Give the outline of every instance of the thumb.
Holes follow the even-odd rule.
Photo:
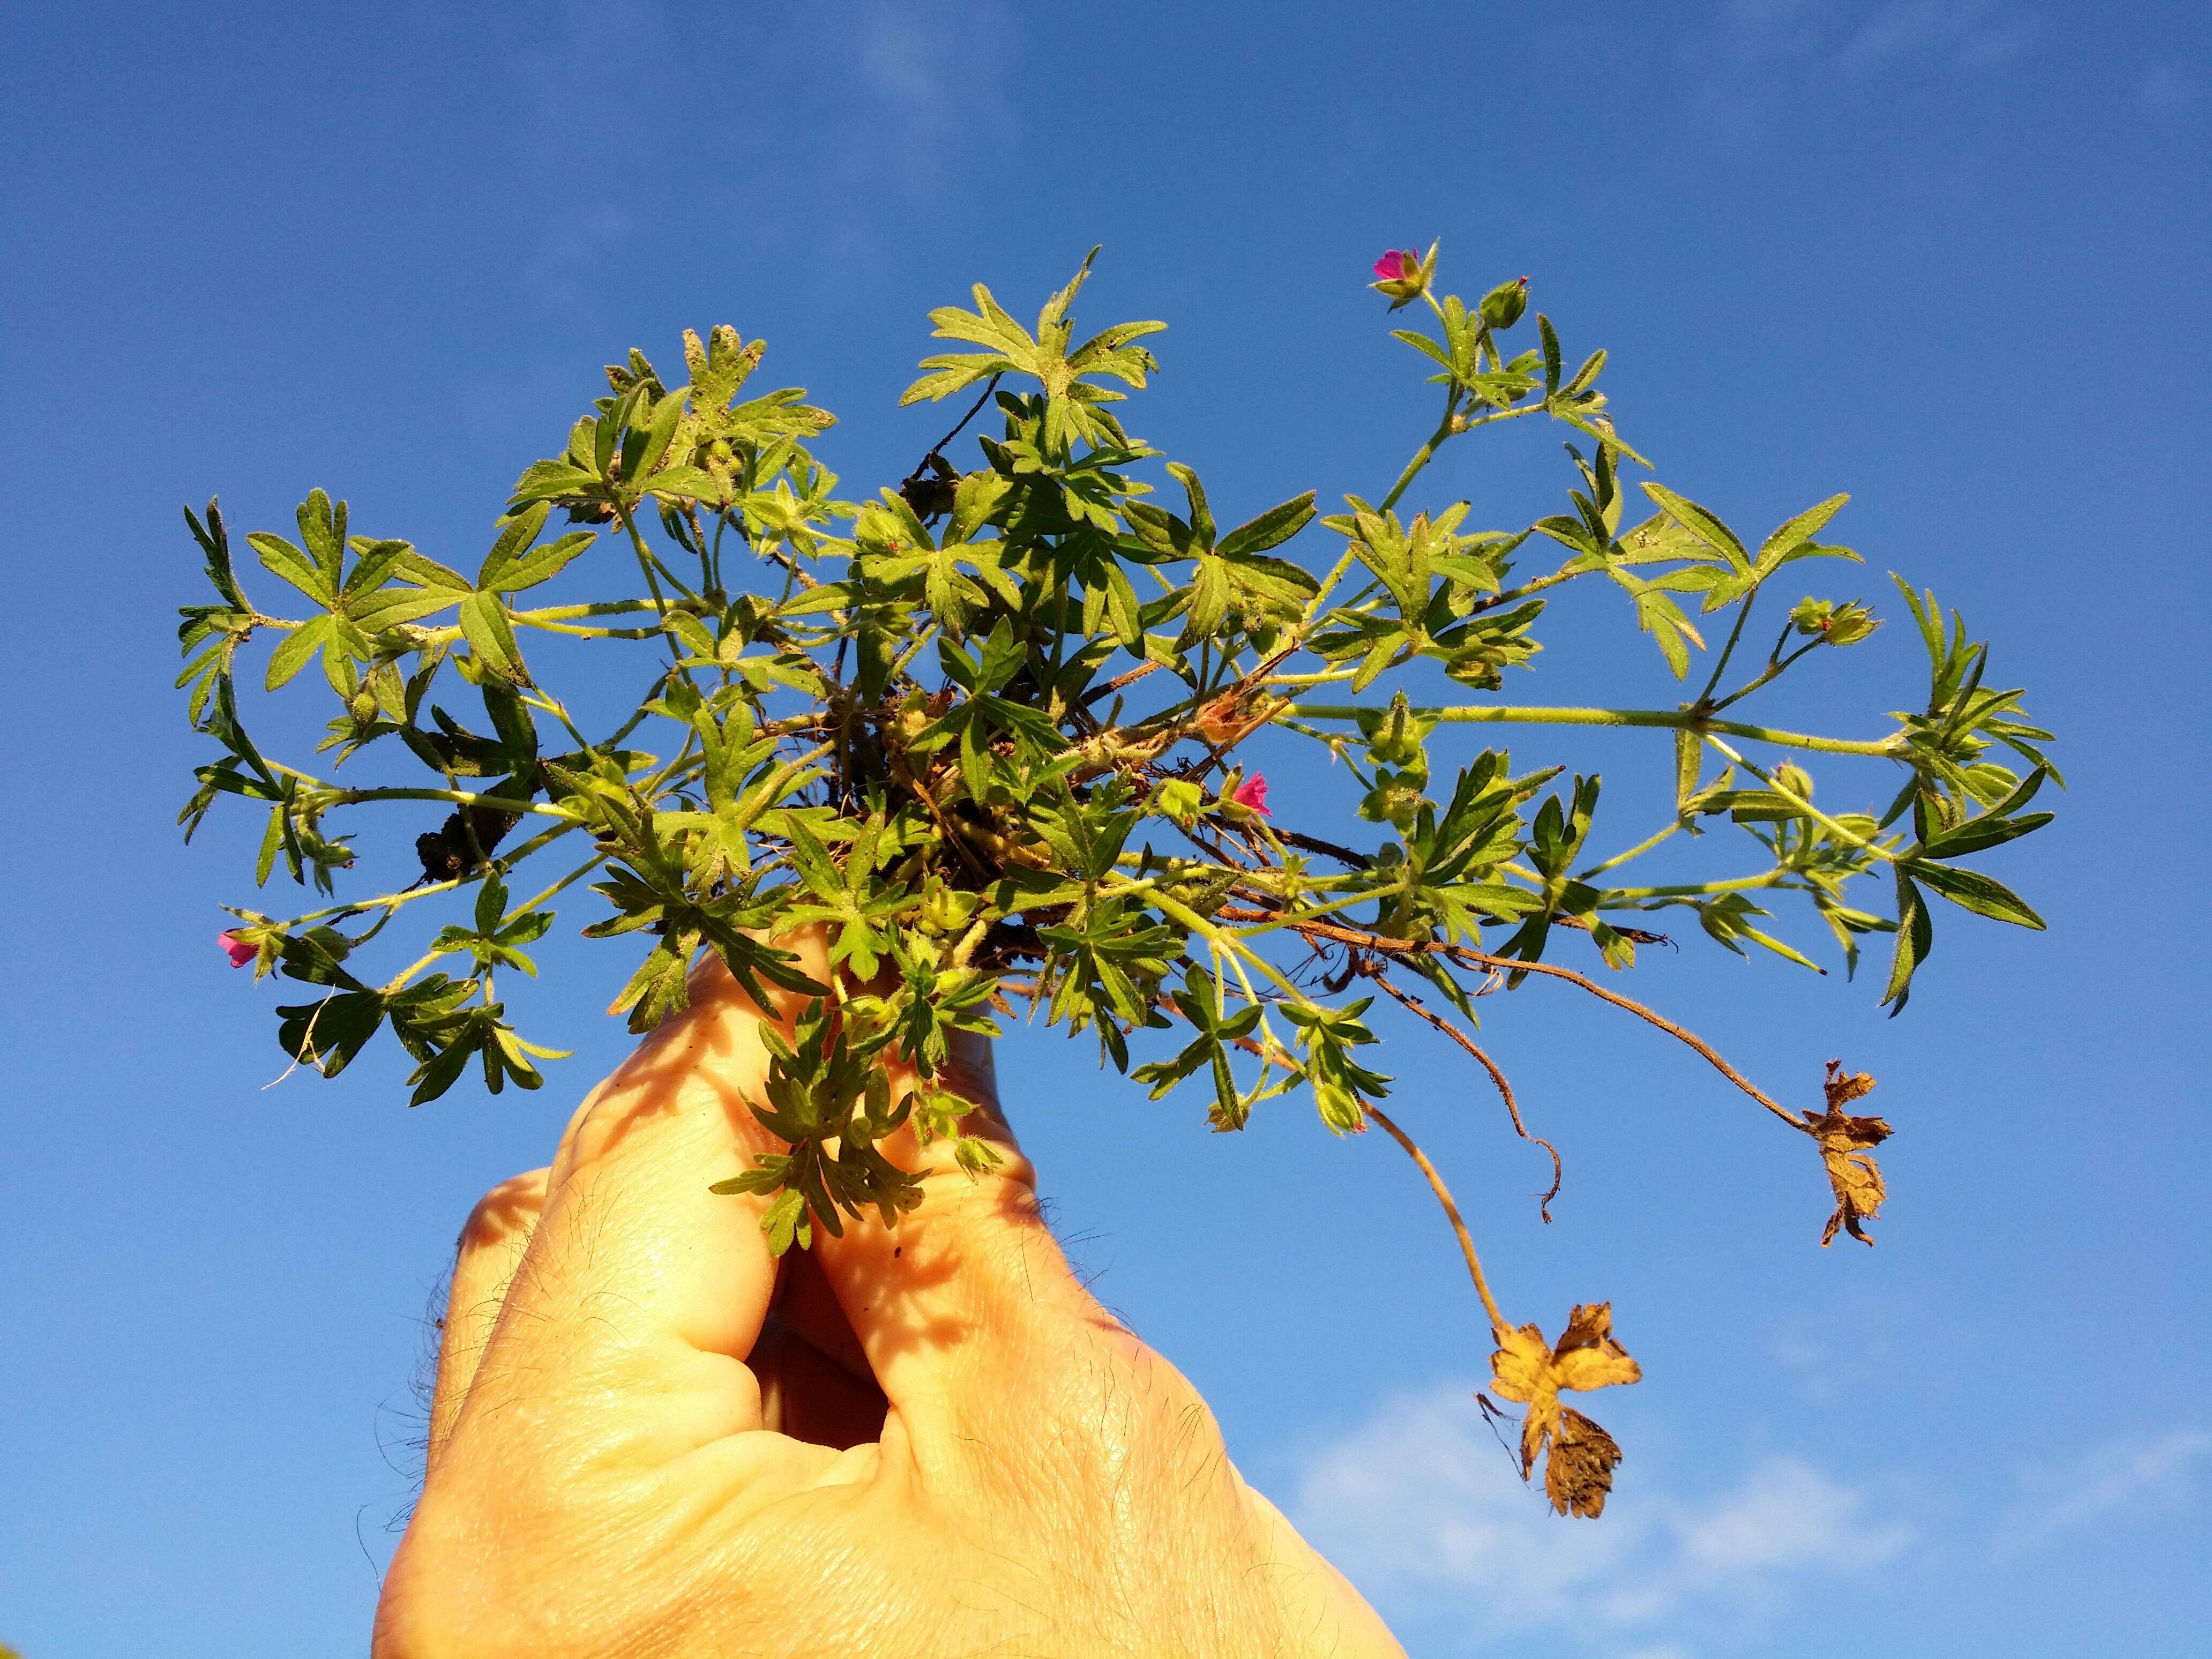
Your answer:
[[[922,1146],[908,1125],[879,1144],[884,1156],[924,1179],[924,1201],[887,1228],[874,1210],[845,1220],[842,1237],[816,1225],[813,1250],[886,1398],[923,1454],[981,1438],[986,1428],[1000,1432],[1042,1374],[1088,1336],[1104,1332],[1134,1344],[1080,1284],[1042,1218],[1036,1194],[1036,1173],[1000,1110],[988,1040],[960,1032],[935,1084],[975,1104],[960,1127],[1000,1154],[997,1168],[975,1176],[961,1169],[945,1137]],[[894,1068],[894,1087],[915,1088],[913,1074]]]

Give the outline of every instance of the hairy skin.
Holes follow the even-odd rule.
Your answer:
[[[707,1191],[772,1144],[744,1105],[767,1075],[759,1012],[713,959],[694,976],[692,1007],[665,1025],[585,1102],[551,1164],[488,1194],[462,1234],[434,1394],[426,1489],[383,1586],[374,1659],[629,1659],[632,1656],[1006,1656],[1358,1659],[1403,1652],[1369,1607],[1233,1468],[1212,1414],[1184,1377],[1109,1316],[1078,1282],[1036,1212],[1034,1171],[998,1113],[987,1046],[960,1054],[953,1086],[980,1108],[969,1125],[1004,1150],[1000,1171],[972,1182],[936,1147],[886,1142],[887,1152],[928,1176],[928,1200],[892,1232],[868,1221],[776,1262],[757,1224],[766,1200]]]

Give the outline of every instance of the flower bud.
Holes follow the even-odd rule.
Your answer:
[[[1800,633],[1809,636],[1826,633],[1835,609],[1833,602],[1808,596],[1792,608],[1789,618]]]
[[[973,915],[981,896],[952,889],[933,876],[926,888],[921,915],[922,927],[936,933],[949,933],[964,927]]]
[[[1791,610],[1790,619],[1802,635],[1823,637],[1830,645],[1843,646],[1855,643],[1870,635],[1881,625],[1868,605],[1854,601],[1838,605],[1835,602],[1808,597]]]
[[[1786,761],[1774,768],[1773,779],[1781,789],[1802,800],[1811,800],[1814,792],[1814,783],[1810,775],[1794,763]]]
[[[1480,312],[1484,322],[1494,330],[1510,329],[1519,320],[1526,309],[1528,277],[1524,276],[1514,281],[1501,284],[1486,295],[1480,302]]]

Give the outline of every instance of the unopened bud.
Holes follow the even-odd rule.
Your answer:
[[[1486,295],[1480,303],[1480,311],[1484,322],[1494,330],[1509,329],[1519,320],[1526,309],[1528,278],[1524,276],[1514,281],[1501,284]]]

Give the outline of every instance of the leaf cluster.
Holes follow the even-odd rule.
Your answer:
[[[1746,641],[1769,587],[1860,561],[1824,537],[1848,498],[1832,495],[1753,541],[1669,483],[1617,431],[1595,350],[1571,372],[1552,319],[1528,311],[1526,279],[1498,283],[1474,304],[1437,291],[1434,249],[1377,284],[1399,307],[1425,302],[1434,330],[1397,329],[1441,397],[1436,427],[1388,491],[1323,514],[1313,489],[1273,505],[1219,513],[1196,469],[1133,436],[1119,410],[1156,371],[1153,321],[1075,326],[1091,260],[1024,326],[986,289],[930,315],[937,337],[969,349],[927,357],[905,404],[978,392],[966,418],[899,485],[849,501],[814,450],[833,420],[796,388],[751,393],[765,348],[727,326],[684,335],[680,381],[633,349],[551,453],[524,467],[477,557],[443,563],[404,540],[353,534],[345,503],[312,491],[289,538],[256,531],[245,540],[300,617],[270,615],[246,595],[219,508],[186,514],[214,599],[182,610],[187,719],[216,748],[181,817],[188,835],[226,795],[266,811],[256,884],[283,873],[333,902],[289,919],[236,911],[258,967],[322,992],[277,1012],[285,1054],[335,1076],[386,1025],[412,1060],[411,1099],[435,1098],[476,1060],[490,1090],[543,1081],[495,983],[523,974],[570,886],[596,896],[584,933],[635,953],[611,1010],[644,1032],[682,1012],[699,954],[711,951],[761,1006],[785,1007],[759,1118],[784,1146],[737,1180],[779,1250],[872,1210],[888,1225],[922,1200],[897,1138],[951,1136],[971,1171],[988,1166],[944,1079],[953,1038],[1020,1015],[1096,1039],[1102,1060],[1161,1097],[1194,1083],[1216,1130],[1238,1131],[1270,1100],[1302,1091],[1336,1133],[1380,1121],[1379,999],[1401,1006],[1484,1069],[1524,1134],[1510,1086],[1474,1040],[1483,1000],[1533,981],[1575,984],[1683,1039],[1820,1151],[1852,1233],[1881,1201],[1867,1121],[1782,1108],[1680,1027],[1560,959],[1571,951],[1610,980],[1664,935],[1631,920],[1687,908],[1711,941],[1819,969],[1782,908],[1802,905],[1853,969],[1866,936],[1894,936],[1884,1000],[1900,1011],[1933,945],[1935,900],[2027,928],[2041,919],[1974,860],[2050,821],[2029,806],[2056,774],[2016,690],[1990,689],[1988,650],[1928,593],[1899,584],[1930,663],[1927,702],[1870,736],[1795,733],[1750,719],[1746,701],[1881,625],[1867,595],[1770,601],[1771,650]],[[1547,609],[1577,583],[1653,641],[1669,696],[1644,709],[1507,703],[1501,693],[1535,666]],[[1675,790],[1622,851],[1602,856],[1601,779],[1458,741],[1473,724],[1644,727],[1672,745]],[[1483,526],[1470,503],[1407,504],[1434,455],[1490,425],[1531,417],[1564,428],[1565,509],[1522,526]],[[1541,1408],[1562,1510],[1595,1514],[1619,1450],[1553,1397],[1611,1341],[1595,1304],[1561,1349],[1502,1322],[1500,1390]],[[269,758],[240,720],[241,651],[265,635],[264,691],[303,696],[310,662],[331,699],[326,775]],[[635,657],[647,689],[611,727],[587,733],[553,688],[576,651]],[[1351,780],[1352,800],[1332,808],[1311,770],[1277,776],[1274,807],[1246,744],[1310,741]],[[369,942],[471,897],[471,914],[423,930],[422,952],[380,981],[358,975]],[[1890,769],[1885,813],[1829,810],[1812,766]],[[1641,861],[1668,844],[1702,866],[1689,880],[1638,881]],[[820,933],[830,966],[815,978],[788,946],[801,929]],[[518,902],[516,872],[550,857],[564,872]],[[1446,707],[1414,701],[1439,681],[1480,696]],[[363,755],[392,782],[337,781]],[[894,1097],[890,1061],[917,1079]]]

